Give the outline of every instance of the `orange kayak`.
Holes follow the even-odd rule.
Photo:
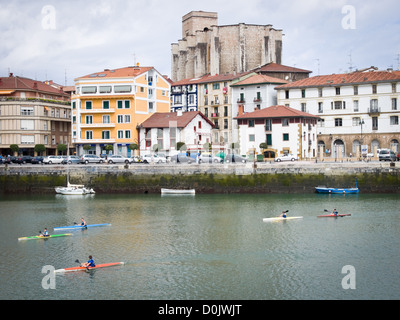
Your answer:
[[[92,270],[100,268],[110,267],[115,266],[122,265],[125,263],[123,262],[115,262],[111,263],[98,264],[94,267],[81,267],[81,266],[65,268],[66,269],[58,269],[53,272],[59,273],[64,272],[85,271],[88,270]]]

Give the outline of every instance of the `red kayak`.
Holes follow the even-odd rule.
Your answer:
[[[320,215],[316,217],[338,217],[351,216],[351,214],[339,214],[335,215],[333,214],[330,214],[326,215]]]
[[[107,267],[110,267],[124,264],[124,262],[114,262],[112,263],[98,264],[94,267],[87,267],[89,268],[79,266],[62,269],[58,269],[53,272],[57,272],[56,273],[64,272],[83,271],[90,270]]]

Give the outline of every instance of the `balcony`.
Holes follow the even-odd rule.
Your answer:
[[[219,113],[211,113],[211,118],[215,118],[219,117]]]
[[[260,97],[255,97],[253,100],[254,103],[258,103],[262,102],[262,98]]]
[[[245,103],[245,98],[238,98],[237,101],[237,103],[241,104],[239,103]]]
[[[368,108],[368,114],[371,115],[379,115],[381,111],[381,109],[377,107],[372,107]]]
[[[86,114],[103,113],[114,113],[115,111],[115,109],[111,108],[109,109],[81,109],[78,111],[82,114]]]

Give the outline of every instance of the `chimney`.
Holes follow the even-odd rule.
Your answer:
[[[243,114],[243,105],[239,105],[238,110],[238,116],[242,116]]]

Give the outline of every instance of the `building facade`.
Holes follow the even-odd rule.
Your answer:
[[[182,17],[182,39],[171,45],[171,52],[172,56],[171,67],[171,77],[173,81],[178,81],[184,79],[200,77],[206,74],[214,75],[228,73],[240,73],[245,72],[270,62],[281,63],[282,57],[282,30],[275,29],[270,25],[255,25],[242,23],[233,25],[218,26],[218,15],[214,12],[192,11]]]
[[[62,87],[58,88],[40,81],[17,76],[10,74],[9,77],[0,77],[0,154],[6,155],[11,154],[10,145],[15,144],[19,146],[19,155],[37,155],[35,148],[36,145],[44,145],[45,149],[42,155],[54,155],[58,153],[57,146],[60,144],[71,145],[71,114],[70,95],[63,91]]]
[[[161,113],[156,113],[152,115],[140,125],[140,140],[141,142],[139,147],[140,155],[151,154],[157,152],[162,152],[169,156],[175,155],[181,151],[176,146],[180,142],[185,144],[185,151],[198,153],[200,151],[204,151],[204,144],[211,144],[211,132],[214,124],[208,120],[200,111],[190,111],[186,112],[178,111],[179,112]]]
[[[169,112],[170,108],[169,98],[170,84],[159,72],[152,67],[143,67],[135,66],[116,69],[108,69],[75,79],[75,85],[76,91],[71,100],[72,104],[72,140],[75,145],[78,154],[91,153],[99,155],[109,153],[106,149],[107,144],[113,146],[112,153],[127,156],[131,155],[130,144],[139,144],[138,128],[142,122],[155,112]]]
[[[241,155],[263,154],[264,158],[274,158],[281,155],[288,154],[293,154],[300,159],[309,159],[317,156],[317,125],[318,117],[289,107],[278,105],[246,113],[241,113],[234,119],[238,122],[239,132],[238,148]],[[261,143],[265,143],[267,148],[260,147]]]
[[[359,156],[374,152],[381,148],[389,148],[399,152],[400,130],[399,118],[400,114],[399,103],[400,93],[400,71],[378,71],[374,67],[345,74],[335,74],[312,77],[276,87],[278,95],[278,103],[305,112],[317,115],[321,118],[318,123],[318,142],[321,152],[328,156],[337,158],[351,156]]]

